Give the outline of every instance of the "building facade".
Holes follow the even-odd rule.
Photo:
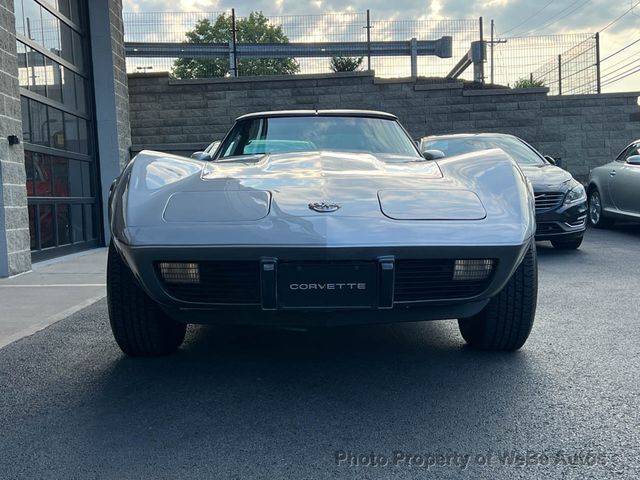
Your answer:
[[[30,270],[31,262],[103,245],[107,231],[104,212],[109,186],[128,159],[130,139],[127,84],[123,44],[122,0],[0,0],[1,68],[0,75],[4,109],[0,112],[2,135],[0,142],[0,277]]]

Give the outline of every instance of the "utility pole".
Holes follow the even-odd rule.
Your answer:
[[[371,10],[367,9],[366,14],[366,27],[363,27],[366,29],[367,45],[367,70],[371,72],[371,32],[370,11]]]
[[[496,44],[507,43],[507,39],[495,39],[495,26],[493,18],[490,25],[491,27],[491,38],[489,42],[490,46],[490,80],[491,84],[495,84],[494,61],[494,45]]]
[[[597,93],[600,94],[601,92],[601,67],[600,62],[601,64],[600,53],[600,35],[598,31],[595,35],[596,63],[597,86]]]
[[[484,51],[483,19],[482,15],[480,18],[479,16],[479,25],[480,43]],[[483,57],[482,62],[480,65],[480,82],[483,83],[485,82],[484,67],[484,63],[486,60],[486,53],[483,53]]]
[[[494,82],[494,21],[495,20],[491,19],[491,25],[490,23],[491,32],[490,55],[490,63],[491,61],[490,70],[490,82],[493,86]]]

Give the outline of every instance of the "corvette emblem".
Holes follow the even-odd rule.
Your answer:
[[[311,210],[322,213],[329,213],[337,211],[340,207],[340,205],[336,203],[330,202],[316,202],[314,203],[309,203],[308,206]]]

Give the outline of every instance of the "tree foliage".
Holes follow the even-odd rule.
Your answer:
[[[334,72],[350,72],[360,70],[363,61],[363,57],[351,57],[333,56],[330,61],[330,69]]]
[[[517,80],[514,84],[514,88],[533,88],[544,87],[545,85],[544,80],[536,80],[529,78],[524,77]]]
[[[289,39],[284,33],[281,26],[271,25],[262,12],[251,12],[247,18],[236,19],[236,37],[237,43],[289,43]],[[172,73],[174,77],[183,79],[228,76],[231,72],[228,58],[199,58],[195,59],[187,58],[179,58],[174,63]],[[207,19],[203,19],[198,22],[193,30],[186,33],[186,43],[208,44],[206,43],[229,44],[232,34],[232,16],[222,13],[213,24]],[[298,62],[292,58],[237,58],[238,74],[243,76],[262,75],[293,74],[298,72],[300,68]]]

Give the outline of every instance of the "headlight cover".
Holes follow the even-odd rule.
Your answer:
[[[586,201],[586,192],[582,184],[574,179],[569,181],[569,190],[565,197],[564,205],[572,205]]]

